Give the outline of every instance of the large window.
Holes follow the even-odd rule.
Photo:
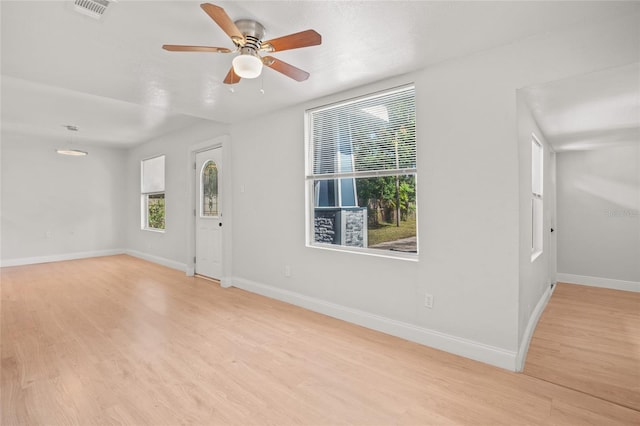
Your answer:
[[[532,184],[531,207],[532,216],[531,233],[531,240],[532,260],[542,253],[543,249],[543,196],[543,147],[536,137],[532,135],[532,158],[531,162],[532,174]]]
[[[310,110],[306,114],[306,144],[307,156],[306,173],[307,195],[307,245],[413,258],[418,251],[416,183],[417,172],[416,153],[415,93],[413,85],[391,90]]]
[[[153,230],[165,230],[165,156],[163,155],[141,161],[141,225],[142,229]]]

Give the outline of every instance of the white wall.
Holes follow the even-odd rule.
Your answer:
[[[195,175],[188,169],[189,147],[227,133],[229,127],[214,122],[206,123],[197,126],[193,126],[186,130],[172,133],[129,150],[126,162],[127,183],[126,190],[126,246],[130,253],[177,269],[186,270],[189,263],[188,258],[188,213],[192,208],[188,193],[189,181]],[[145,230],[141,229],[140,161],[158,155],[165,155],[165,228],[164,233]]]
[[[49,140],[45,138],[2,132],[1,181],[2,213],[2,265],[7,265],[94,255],[123,249],[124,245],[123,217],[125,176],[125,151],[100,147],[84,148],[90,152],[87,157],[70,157],[57,154],[55,149],[64,145],[64,141]]]
[[[241,288],[257,282],[374,315],[477,342],[499,349],[514,350],[516,338],[517,284],[517,145],[508,137],[515,127],[515,113],[511,110],[511,120],[502,117],[515,95],[501,88],[501,82],[490,79],[492,84],[478,85],[469,67],[456,65],[441,67],[374,85],[262,117],[252,126],[233,126],[234,222],[234,272]],[[304,154],[303,109],[410,82],[416,81],[418,148],[419,262],[415,262],[306,248],[304,230]],[[434,296],[433,310],[426,309],[423,304],[426,291]],[[500,112],[480,105],[490,96]],[[284,265],[291,265],[292,277],[284,277]],[[474,72],[489,72],[474,64]],[[245,193],[237,191],[244,184]]]
[[[558,272],[564,274],[640,283],[640,140],[638,143],[604,149],[562,152],[557,154],[558,196]]]
[[[520,220],[519,241],[519,286],[518,339],[520,347],[520,356],[524,356],[539,316],[551,293],[550,285],[556,281],[555,261],[556,251],[556,236],[549,231],[554,225],[556,211],[555,154],[534,119],[529,106],[525,101],[525,97],[519,92],[517,100],[519,163],[519,216]],[[532,183],[532,135],[536,136],[543,148],[543,229],[542,252],[532,258],[532,216],[531,205]]]
[[[611,49],[612,43],[638,43],[636,19],[624,18],[606,32],[596,26],[566,30],[434,66],[426,70],[273,113],[256,119],[251,127],[241,124],[231,126],[234,187],[234,285],[277,297],[370,326],[388,330],[477,359],[514,369],[518,347],[520,322],[525,323],[526,313],[519,322],[520,232],[531,225],[521,220],[516,89],[633,61],[638,50]],[[418,219],[420,252],[418,263],[304,247],[304,148],[303,115],[305,109],[412,81],[416,82],[418,149]],[[423,307],[425,291],[434,295],[433,310]],[[291,266],[291,277],[285,277],[284,266]],[[522,300],[535,299],[536,289]]]
[[[170,134],[128,150],[97,147],[83,147],[90,152],[87,157],[67,157],[55,153],[55,148],[67,142],[63,141],[44,140],[40,137],[3,133],[1,149],[2,183],[1,190],[2,224],[2,265],[33,263],[94,255],[126,252],[179,269],[186,270],[188,263],[188,213],[190,206],[188,183],[193,176],[188,169],[189,147],[227,133],[228,126],[212,122],[203,122],[203,124]],[[140,230],[140,160],[161,154],[166,155],[166,233]]]

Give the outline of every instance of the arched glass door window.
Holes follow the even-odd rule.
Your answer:
[[[202,169],[201,176],[202,191],[201,202],[201,215],[204,217],[214,217],[219,216],[218,192],[218,169],[216,163],[210,160],[211,161],[206,162]]]

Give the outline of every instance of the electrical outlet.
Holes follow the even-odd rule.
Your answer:
[[[284,269],[284,273],[285,277],[291,277],[291,267],[288,265],[286,265]]]
[[[424,306],[428,308],[432,308],[433,306],[433,295],[429,294],[425,294],[424,305]]]

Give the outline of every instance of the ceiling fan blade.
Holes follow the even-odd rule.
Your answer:
[[[232,66],[228,73],[223,82],[226,84],[235,84],[239,82],[241,78],[234,71],[233,67]]]
[[[270,56],[265,56],[263,60],[264,65],[273,69],[297,81],[303,81],[309,78],[310,74],[302,70],[287,63]]]
[[[216,23],[234,42],[236,44],[244,44],[244,37],[237,27],[234,22],[226,13],[223,8],[209,3],[202,3],[201,7]]]
[[[176,45],[168,45],[166,44],[161,47],[168,51],[173,51],[196,52],[202,52],[225,53],[229,53],[233,51],[230,49],[218,47],[200,46]]]
[[[322,41],[322,35],[311,29],[281,37],[263,42],[260,49],[271,52],[287,50],[311,46],[320,45]]]

